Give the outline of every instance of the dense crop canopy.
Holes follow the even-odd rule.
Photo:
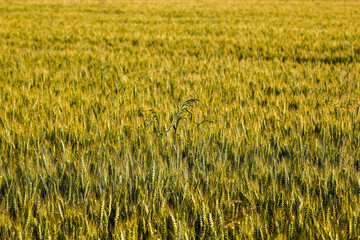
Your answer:
[[[360,67],[360,4],[356,1],[144,1],[54,1],[29,0],[20,2],[0,2],[0,239],[284,239],[358,239],[360,235],[360,93],[359,89]]]

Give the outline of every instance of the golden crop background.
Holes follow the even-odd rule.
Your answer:
[[[360,235],[360,130],[359,56],[360,52],[360,6],[358,1],[128,1],[31,1],[0,1],[0,239],[359,239]]]

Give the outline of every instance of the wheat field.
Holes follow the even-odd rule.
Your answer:
[[[360,93],[359,89],[360,67],[360,1],[247,1],[243,0],[131,1],[50,0],[0,1],[0,239],[254,239],[360,239]]]

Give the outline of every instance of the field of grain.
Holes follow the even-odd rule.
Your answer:
[[[25,1],[0,1],[0,239],[296,239],[360,239],[360,109],[360,1],[216,1],[212,0],[168,1],[58,1],[29,0]]]

